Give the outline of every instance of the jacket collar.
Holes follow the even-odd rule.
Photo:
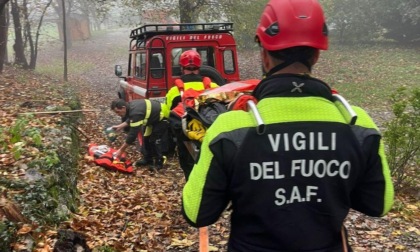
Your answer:
[[[183,75],[182,74],[181,79],[184,83],[191,82],[202,82],[203,77],[201,75],[197,74],[186,74],[188,75]]]
[[[325,98],[332,101],[332,93],[331,88],[327,84],[322,81],[312,77],[306,74],[277,74],[266,78],[261,81],[253,91],[253,95],[258,101],[264,98],[275,97],[298,97],[317,96]]]

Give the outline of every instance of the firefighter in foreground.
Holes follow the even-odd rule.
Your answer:
[[[195,161],[185,145],[183,141],[190,141],[182,130],[181,119],[184,113],[183,107],[187,104],[182,104],[181,92],[187,92],[191,90],[196,91],[201,91],[219,86],[217,84],[212,82],[208,77],[204,77],[199,74],[202,61],[200,54],[194,50],[187,50],[180,55],[179,64],[182,69],[182,74],[181,79],[175,81],[175,85],[169,90],[166,96],[166,107],[171,111],[169,117],[171,129],[177,141],[176,141],[180,166],[184,173],[186,179],[187,179],[194,165]]]
[[[215,223],[231,201],[231,228],[228,251],[351,251],[343,222],[351,208],[371,216],[383,216],[392,208],[394,191],[381,137],[375,124],[363,109],[352,106],[357,115],[356,125],[350,125],[342,111],[335,104],[330,87],[325,83],[310,76],[311,69],[318,59],[320,51],[328,48],[327,29],[321,5],[315,0],[300,1],[294,0],[271,0],[264,9],[256,33],[256,40],[260,47],[263,68],[267,74],[254,90],[253,95],[258,101],[257,108],[264,124],[257,129],[254,116],[250,111],[232,111],[221,114],[207,131],[201,149],[200,156],[183,190],[183,215],[192,226],[201,227]]]
[[[118,149],[114,155],[118,157],[124,152],[128,146],[134,144],[140,133],[143,138],[142,152],[143,158],[135,162],[135,166],[139,166],[148,165],[150,169],[154,169],[158,170],[162,169],[165,159],[163,155],[167,150],[168,128],[169,128],[167,118],[165,118],[164,113],[165,106],[158,102],[146,99],[133,100],[128,103],[121,99],[112,101],[111,106],[111,110],[126,120],[118,125],[112,127],[118,131],[128,126],[129,126],[129,131],[125,143]]]

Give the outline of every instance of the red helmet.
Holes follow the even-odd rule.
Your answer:
[[[256,33],[256,39],[264,49],[271,51],[275,51],[297,46],[308,46],[323,50],[328,50],[328,32],[322,8],[317,0],[270,0],[267,4],[262,14]]]
[[[199,68],[201,65],[201,57],[199,53],[193,50],[188,50],[184,52],[183,52],[180,57],[179,64],[183,67],[194,67]]]

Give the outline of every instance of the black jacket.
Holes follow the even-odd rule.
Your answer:
[[[163,115],[161,105],[158,101],[148,100],[147,101],[150,101],[150,113],[147,119],[147,104],[145,99],[139,99],[137,100],[133,100],[129,102],[127,108],[126,117],[128,117],[127,122],[130,127],[126,140],[126,144],[133,144],[136,139],[138,134],[143,126],[151,126],[157,123],[163,119]]]
[[[275,75],[263,80],[254,91],[254,96],[259,100],[257,108],[265,124],[264,132],[257,132],[255,118],[251,112],[233,111],[221,114],[207,132],[202,145],[199,160],[195,166],[183,191],[183,213],[189,223],[196,227],[206,226],[216,222],[228,204],[232,202],[231,231],[229,242],[229,251],[338,251],[342,246],[340,231],[346,216],[351,208],[372,216],[382,216],[390,210],[393,200],[393,188],[380,134],[370,117],[361,108],[353,107],[359,117],[355,125],[349,125],[340,111],[334,103],[330,88],[324,83],[316,79],[302,75]]]

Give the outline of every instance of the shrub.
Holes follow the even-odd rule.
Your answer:
[[[420,148],[420,89],[418,88],[411,91],[403,87],[398,89],[391,97],[392,107],[394,118],[385,124],[386,129],[384,133],[384,138],[389,165],[393,179],[394,177],[395,189],[398,190],[407,189],[413,186],[418,188],[420,175],[418,170],[420,160],[419,156]]]
[[[8,221],[3,221],[5,222],[0,221],[0,251],[4,251],[4,252],[8,251],[12,251],[11,248],[10,244],[11,244],[16,241],[16,236],[15,238],[14,234],[17,230],[17,225],[13,223]]]

